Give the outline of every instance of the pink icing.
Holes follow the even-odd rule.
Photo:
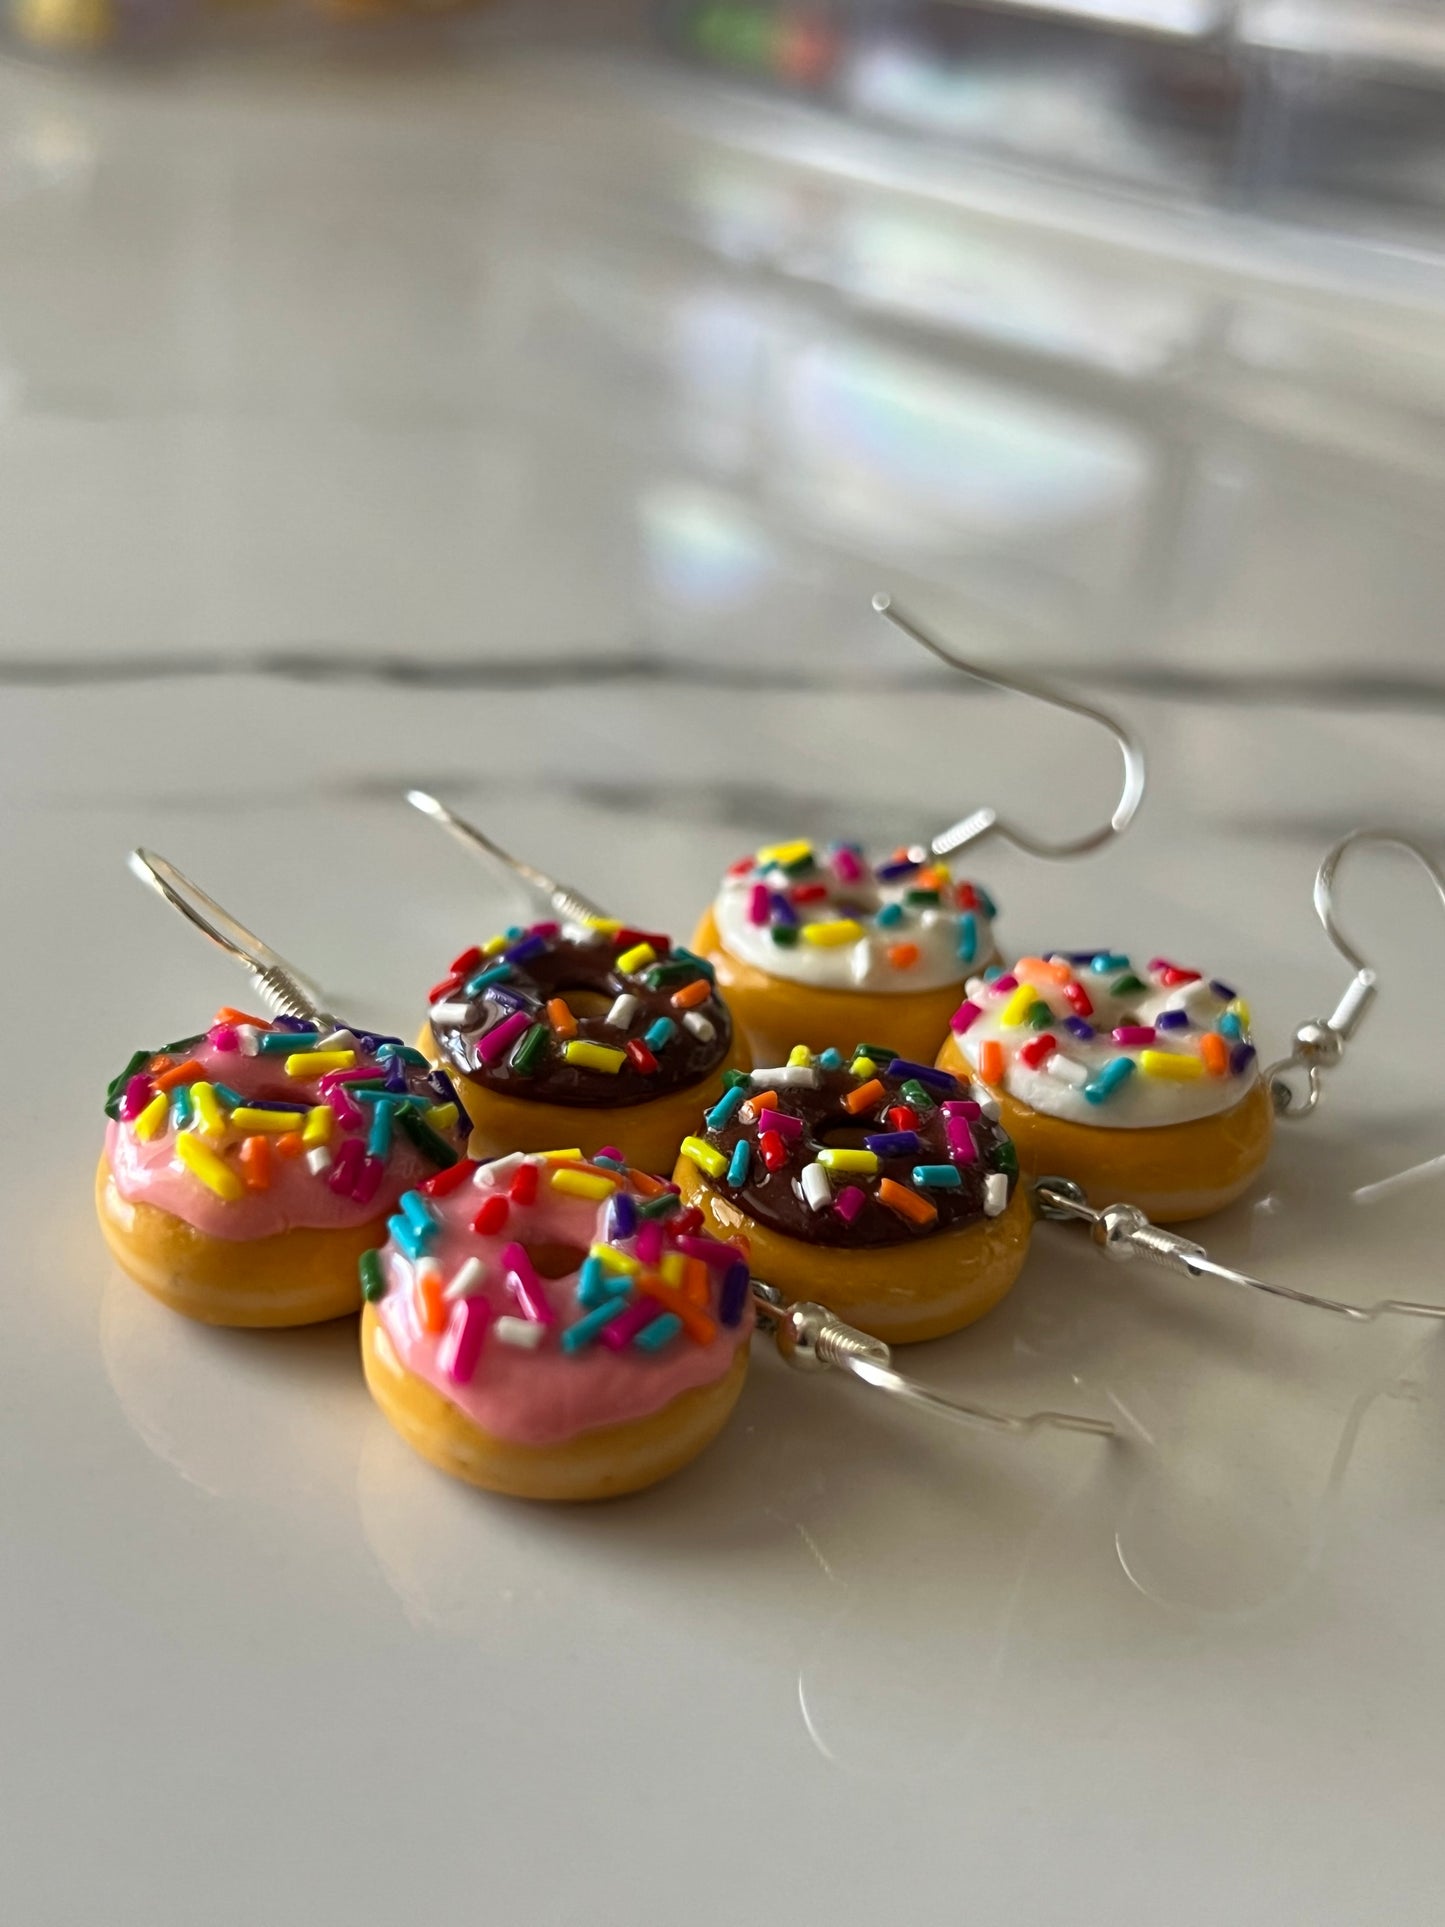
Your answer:
[[[128,1202],[152,1204],[213,1237],[244,1242],[297,1228],[342,1229],[375,1220],[393,1211],[400,1194],[433,1175],[436,1167],[398,1130],[375,1192],[367,1199],[335,1194],[322,1176],[311,1173],[303,1158],[272,1158],[270,1187],[235,1201],[222,1200],[174,1157],[175,1135],[169,1126],[147,1142],[130,1125],[111,1122],[106,1129],[106,1154],[117,1189]],[[207,1080],[223,1082],[245,1097],[294,1101],[302,1111],[320,1100],[315,1081],[299,1082],[284,1075],[281,1056],[248,1057],[203,1039],[186,1053],[200,1063]],[[460,1149],[460,1132],[448,1139]]]
[[[715,1383],[725,1375],[753,1328],[750,1298],[736,1327],[718,1326],[711,1342],[697,1343],[683,1330],[655,1355],[627,1344],[615,1348],[602,1340],[572,1354],[561,1348],[560,1333],[587,1314],[575,1299],[580,1263],[567,1274],[545,1280],[547,1293],[560,1318],[532,1351],[498,1341],[496,1320],[521,1315],[517,1296],[508,1286],[503,1253],[514,1241],[534,1250],[543,1245],[572,1246],[582,1256],[591,1245],[607,1242],[607,1205],[554,1191],[544,1173],[535,1204],[509,1206],[508,1222],[496,1235],[480,1235],[469,1228],[481,1202],[492,1193],[485,1166],[448,1196],[427,1200],[443,1226],[426,1255],[449,1282],[467,1258],[481,1259],[486,1277],[479,1294],[489,1305],[488,1327],[470,1380],[458,1385],[449,1371],[456,1340],[421,1327],[411,1264],[393,1242],[382,1253],[388,1288],[375,1309],[398,1360],[486,1432],[516,1443],[541,1446],[564,1441],[585,1430],[651,1416],[687,1390]],[[708,1270],[715,1316],[722,1270]],[[627,1251],[636,1243],[628,1239],[616,1248]],[[506,1195],[506,1177],[496,1187]]]

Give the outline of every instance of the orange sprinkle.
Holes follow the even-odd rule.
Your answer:
[[[423,1329],[431,1333],[440,1333],[446,1329],[449,1309],[443,1294],[443,1283],[440,1271],[434,1262],[427,1261],[416,1267],[415,1290],[418,1317]]]
[[[886,1092],[881,1082],[875,1078],[847,1093],[843,1100],[845,1108],[852,1114],[856,1115],[884,1099]]]
[[[920,1226],[932,1224],[938,1216],[935,1206],[925,1198],[890,1179],[884,1178],[880,1184],[878,1195],[881,1201],[903,1218]]]
[[[218,1024],[253,1026],[261,1030],[267,1030],[271,1027],[269,1019],[252,1015],[231,1006],[223,1006],[216,1011],[214,1022]]]
[[[684,1295],[694,1304],[706,1310],[710,1307],[710,1293],[707,1266],[699,1259],[688,1257],[685,1261],[681,1287]]]
[[[1029,956],[1019,959],[1013,967],[1013,974],[1022,980],[1036,985],[1041,983],[1062,985],[1071,981],[1072,973],[1066,964],[1052,962],[1041,958]]]
[[[671,1001],[674,1007],[685,1010],[694,1008],[706,1000],[711,993],[711,987],[706,978],[699,978],[684,985],[673,994]]]
[[[281,1157],[291,1159],[300,1155],[304,1148],[302,1134],[294,1131],[278,1135],[275,1144],[276,1153]]]
[[[1216,1033],[1207,1032],[1200,1038],[1200,1052],[1207,1074],[1221,1077],[1227,1073],[1229,1065],[1229,1049],[1225,1039]]]
[[[662,1194],[668,1187],[666,1183],[649,1173],[629,1167],[627,1174],[636,1190],[645,1198],[651,1198]]]
[[[739,1117],[742,1122],[749,1124],[756,1123],[761,1112],[765,1109],[776,1109],[778,1105],[777,1092],[771,1090],[764,1092],[755,1093],[740,1107]]]
[[[693,1304],[685,1294],[668,1286],[655,1274],[648,1273],[638,1281],[637,1290],[639,1296],[651,1297],[677,1316],[690,1337],[700,1344],[710,1343],[717,1333],[713,1319]]]
[[[891,966],[899,970],[910,968],[918,961],[919,953],[918,946],[910,942],[904,942],[889,946],[887,953],[888,960]]]
[[[547,1018],[556,1036],[564,1041],[574,1038],[578,1032],[575,1016],[563,998],[557,997],[548,1001],[546,1008]]]
[[[193,1082],[204,1075],[202,1066],[196,1059],[189,1059],[182,1063],[173,1065],[153,1079],[158,1089],[168,1091],[177,1085]]]
[[[952,880],[947,870],[936,867],[928,867],[921,872],[919,878],[919,887],[944,891]]]
[[[270,1187],[272,1154],[270,1140],[264,1135],[259,1134],[246,1137],[241,1145],[239,1154],[243,1179],[249,1191],[264,1191]]]
[[[1001,1044],[996,1040],[988,1040],[981,1045],[979,1061],[979,1074],[985,1083],[992,1085],[1001,1084],[1004,1074],[1004,1058]]]

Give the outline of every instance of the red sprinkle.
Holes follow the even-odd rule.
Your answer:
[[[471,975],[481,963],[483,954],[479,946],[472,944],[451,961],[450,970],[452,977],[459,980]]]
[[[651,947],[660,959],[672,949],[670,939],[665,935],[629,927],[625,927],[612,935],[611,940],[616,949],[623,951],[645,943]]]
[[[440,1171],[417,1187],[425,1195],[431,1197],[442,1197],[448,1195],[467,1181],[478,1167],[476,1160],[462,1159],[455,1164]]]
[[[448,997],[460,987],[463,979],[460,975],[453,975],[434,984],[427,993],[428,1004],[434,1003]]]
[[[919,1123],[918,1113],[910,1106],[901,1104],[890,1107],[886,1113],[886,1121],[891,1132],[898,1132],[916,1130]]]
[[[1058,1050],[1057,1040],[1052,1033],[1043,1033],[1022,1047],[1018,1053],[1018,1060],[1032,1069],[1040,1066]]]
[[[796,904],[805,904],[825,900],[828,895],[828,887],[818,882],[792,886],[788,892],[789,899]]]
[[[956,900],[958,908],[968,911],[975,911],[978,907],[978,899],[973,884],[966,882],[960,882],[956,888]]]
[[[625,1046],[628,1058],[636,1069],[644,1074],[650,1075],[656,1072],[658,1068],[657,1060],[649,1048],[639,1039],[628,1039]]]
[[[1183,969],[1173,966],[1164,966],[1157,971],[1162,985],[1169,987],[1174,987],[1200,980],[1201,972]]]
[[[1073,1012],[1081,1018],[1088,1018],[1094,1014],[1094,1006],[1082,984],[1072,981],[1064,986],[1064,995]]]
[[[529,1205],[536,1201],[539,1181],[539,1174],[537,1166],[532,1164],[523,1164],[514,1174],[508,1189],[509,1198],[514,1202],[523,1205]]]
[[[770,1170],[777,1170],[787,1163],[788,1155],[786,1143],[780,1134],[772,1129],[761,1133],[759,1140],[759,1149],[765,1166]]]
[[[472,1230],[479,1235],[492,1236],[500,1233],[507,1223],[510,1207],[507,1199],[497,1192],[485,1199],[472,1221]]]
[[[742,858],[730,865],[726,873],[730,877],[742,876],[750,873],[755,868],[755,858],[750,855]]]
[[[678,1236],[689,1236],[701,1229],[704,1221],[702,1211],[694,1206],[688,1206],[667,1220],[667,1230]]]

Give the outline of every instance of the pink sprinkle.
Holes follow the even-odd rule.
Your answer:
[[[356,1129],[362,1126],[365,1121],[364,1114],[358,1105],[339,1086],[325,1094],[325,1099],[343,1129]]]
[[[846,1222],[851,1225],[860,1213],[866,1201],[865,1193],[857,1186],[848,1186],[835,1198],[833,1210]]]
[[[802,1135],[803,1127],[801,1120],[791,1117],[772,1109],[765,1108],[758,1114],[757,1125],[760,1134],[770,1130],[776,1131],[781,1137],[794,1138]]]
[[[1156,1029],[1151,1025],[1117,1026],[1112,1033],[1114,1042],[1122,1046],[1150,1046],[1156,1041]]]
[[[945,1119],[945,1133],[951,1161],[962,1164],[974,1162],[977,1157],[977,1150],[968,1120],[961,1117],[950,1117]]]
[[[1180,968],[1165,958],[1156,956],[1150,959],[1147,967],[1152,973],[1166,970],[1173,970]]]
[[[529,934],[547,939],[556,938],[560,932],[560,925],[555,921],[546,921],[535,924],[530,927]]]
[[[951,1100],[943,1102],[941,1109],[945,1117],[959,1117],[970,1119],[979,1117],[982,1113],[981,1104],[972,1100]]]
[[[125,1121],[133,1121],[152,1099],[153,1091],[150,1077],[145,1074],[135,1074],[128,1080],[119,1107],[120,1117]]]
[[[982,1008],[972,1000],[965,1000],[953,1014],[949,1021],[951,1030],[956,1034],[962,1035],[968,1031],[982,1013]]]
[[[654,1320],[665,1309],[652,1297],[643,1297],[628,1306],[606,1325],[598,1335],[602,1343],[615,1351],[623,1349],[641,1329]]]
[[[739,1253],[734,1247],[719,1241],[696,1236],[683,1235],[678,1237],[675,1248],[683,1255],[699,1259],[710,1268],[727,1268],[738,1259]]]
[[[1011,972],[1006,974],[992,981],[987,987],[990,993],[996,996],[1003,996],[1018,988],[1019,980]]]
[[[655,1219],[646,1221],[639,1228],[635,1243],[635,1255],[641,1264],[654,1267],[661,1258],[663,1246],[663,1228],[661,1222]]]
[[[547,1297],[544,1285],[520,1243],[513,1242],[503,1250],[502,1261],[508,1284],[525,1316],[535,1323],[553,1326],[556,1322],[556,1315]]]
[[[762,883],[756,883],[751,889],[748,914],[750,922],[756,926],[766,926],[770,920],[769,892]]]
[[[385,1167],[384,1159],[367,1154],[362,1160],[350,1193],[354,1200],[364,1204],[370,1202],[377,1192]]]
[[[462,1299],[454,1308],[438,1352],[439,1363],[450,1380],[459,1385],[469,1383],[474,1375],[492,1315],[490,1305],[484,1296]]]
[[[609,1145],[603,1147],[594,1154],[594,1159],[603,1158],[608,1158],[620,1163],[625,1163],[624,1153],[617,1147]]]
[[[363,1141],[358,1138],[349,1138],[341,1145],[327,1178],[328,1185],[332,1192],[338,1195],[350,1195],[357,1179],[364,1152]]]
[[[476,1047],[478,1059],[487,1064],[493,1064],[521,1034],[531,1026],[532,1018],[528,1012],[518,1011],[508,1016],[482,1037]]]
[[[854,851],[843,846],[831,853],[830,860],[833,870],[839,879],[847,885],[860,881],[864,874],[863,867]]]
[[[208,1033],[208,1042],[218,1051],[224,1053],[233,1053],[239,1050],[239,1034],[232,1024],[216,1024]]]

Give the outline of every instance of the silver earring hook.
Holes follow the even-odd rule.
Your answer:
[[[1160,1267],[1195,1278],[1209,1278],[1331,1313],[1358,1324],[1370,1323],[1383,1316],[1403,1316],[1445,1321],[1445,1306],[1393,1299],[1366,1306],[1312,1293],[1254,1277],[1211,1259],[1202,1246],[1168,1229],[1157,1226],[1137,1207],[1123,1202],[1098,1209],[1091,1207],[1082,1188],[1072,1181],[1054,1176],[1036,1180],[1032,1193],[1037,1214],[1047,1221],[1083,1223],[1104,1255],[1119,1262],[1141,1258]]]
[[[1051,1410],[1015,1415],[948,1399],[895,1371],[890,1346],[840,1320],[819,1303],[789,1301],[774,1287],[754,1278],[751,1289],[761,1328],[772,1336],[780,1356],[795,1369],[815,1372],[839,1368],[858,1380],[905,1401],[914,1408],[971,1428],[1020,1435],[1048,1427],[1113,1439],[1117,1427],[1102,1418]]]
[[[1266,1067],[1263,1075],[1278,1117],[1294,1121],[1309,1115],[1317,1106],[1321,1092],[1321,1072],[1337,1066],[1378,992],[1378,974],[1339,926],[1336,902],[1336,880],[1341,860],[1349,849],[1366,844],[1397,849],[1412,857],[1427,873],[1441,902],[1445,905],[1445,874],[1422,847],[1404,834],[1372,827],[1361,827],[1350,832],[1328,851],[1317,869],[1312,896],[1317,916],[1332,946],[1355,973],[1330,1017],[1306,1022],[1295,1030],[1290,1053]],[[1298,1093],[1290,1080],[1295,1072],[1304,1073],[1304,1094]]]
[[[436,822],[474,855],[479,854],[506,868],[527,888],[543,901],[561,918],[583,924],[607,920],[607,913],[578,891],[561,883],[536,867],[511,855],[478,828],[428,792],[414,787],[406,792],[406,801]]]
[[[243,966],[268,1008],[274,1013],[333,1027],[336,1020],[322,1008],[320,990],[168,860],[142,847],[130,851],[126,862],[134,875],[157,893],[199,931]]]
[[[988,686],[1025,696],[1098,725],[1110,735],[1119,751],[1124,765],[1123,786],[1108,823],[1083,835],[1063,841],[1047,842],[1032,836],[985,805],[933,837],[930,848],[935,856],[945,856],[994,834],[1028,854],[1045,860],[1069,860],[1096,850],[1125,831],[1137,813],[1145,793],[1147,773],[1143,747],[1123,724],[1106,712],[1063,695],[1045,683],[1026,678],[1006,676],[965,659],[895,606],[886,592],[873,596],[872,608],[905,635],[950,666]]]

